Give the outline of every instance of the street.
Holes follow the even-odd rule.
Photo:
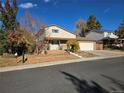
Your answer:
[[[124,57],[117,57],[119,58],[114,58],[98,60],[84,62],[80,62],[68,64],[45,67],[42,67],[30,69],[22,70],[15,71],[5,72],[0,73],[0,93],[115,93],[124,93]]]

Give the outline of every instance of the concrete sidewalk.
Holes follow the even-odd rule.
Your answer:
[[[116,56],[114,57],[119,56],[124,56],[124,51],[116,51],[112,50],[114,51],[110,50],[95,50],[93,51],[89,51],[89,52],[94,54],[100,57],[111,57]]]
[[[26,64],[18,66],[4,67],[0,67],[0,72],[4,72],[11,71],[20,70],[33,68],[42,67],[51,66],[55,65],[66,64],[80,62],[89,61],[93,60],[97,60],[111,58],[120,57],[124,56],[124,55],[115,55],[117,56],[105,57],[96,57],[88,58],[84,58],[72,60],[59,61],[53,62],[47,62],[35,64]]]

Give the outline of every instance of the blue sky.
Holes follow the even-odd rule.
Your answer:
[[[108,30],[113,30],[117,29],[117,28],[121,22],[124,18],[124,11],[123,13],[124,5],[124,0],[17,0],[18,5],[19,7],[18,16],[18,20],[23,16],[25,11],[29,11],[33,16],[39,18],[40,20],[44,20],[46,23],[51,24],[56,24],[66,28],[67,29],[71,31],[73,31],[75,28],[75,22],[80,18],[87,20],[90,15],[95,15],[99,21],[100,21],[103,26],[102,30],[103,29]],[[3,2],[6,0],[0,0]]]

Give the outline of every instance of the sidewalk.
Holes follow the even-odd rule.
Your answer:
[[[50,66],[63,64],[74,63],[79,62],[90,61],[104,59],[111,58],[120,57],[124,56],[124,55],[115,55],[117,56],[113,56],[109,57],[111,56],[106,57],[102,57],[98,56],[100,57],[85,58],[78,59],[68,60],[62,61],[50,62],[46,62],[34,64],[26,64],[18,66],[5,67],[1,67],[0,70],[0,72],[4,72],[11,71],[20,70],[33,68],[42,67]]]
[[[100,57],[111,57],[116,56],[114,57],[119,56],[124,56],[124,51],[116,51],[112,50],[114,51],[110,50],[96,50],[94,51],[90,51],[90,53],[92,53]]]

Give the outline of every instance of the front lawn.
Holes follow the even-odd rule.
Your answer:
[[[59,50],[61,51],[57,50],[59,51],[48,51],[48,54],[47,55],[43,54],[36,55],[38,54],[34,54],[30,55],[32,54],[28,55],[30,54],[26,55],[27,59],[27,60],[24,64],[33,64],[45,62],[49,62],[60,61],[69,60],[76,59],[78,58],[74,56],[67,53],[68,52],[63,51]],[[10,66],[21,65],[23,64],[22,61],[22,56],[20,57],[16,58],[18,59],[14,58],[12,58],[8,57],[10,58],[4,57],[0,57],[0,67]]]

